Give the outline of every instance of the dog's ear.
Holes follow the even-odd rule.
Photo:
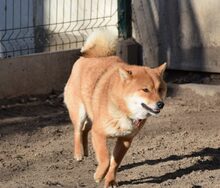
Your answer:
[[[166,71],[167,64],[165,61],[163,64],[156,68],[161,77],[165,76],[164,75],[165,69]]]
[[[121,79],[122,80],[126,80],[131,78],[132,76],[132,72],[130,70],[126,70],[122,68],[119,68],[119,75]]]

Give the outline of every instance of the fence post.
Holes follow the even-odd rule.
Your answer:
[[[117,48],[117,55],[121,57],[122,59],[130,64],[142,65],[142,49],[141,45],[136,42],[132,37],[132,28],[131,19],[132,15],[131,4],[131,0],[118,0],[118,26],[119,38],[124,39],[119,41]]]
[[[131,12],[132,14],[131,5],[131,0],[118,0],[118,25],[119,37],[124,39],[128,39],[128,38],[132,37],[132,33],[131,18]]]

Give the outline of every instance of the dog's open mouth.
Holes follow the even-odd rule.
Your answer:
[[[147,106],[146,104],[142,103],[141,102],[142,107],[149,111],[150,112],[154,114],[156,114],[160,113],[160,110],[158,109],[154,110]]]

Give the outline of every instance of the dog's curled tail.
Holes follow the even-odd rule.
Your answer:
[[[91,33],[87,39],[84,45],[81,49],[81,52],[84,57],[104,57],[114,55],[116,54],[117,36],[114,32],[108,31],[110,30],[104,29],[106,30],[98,30]]]

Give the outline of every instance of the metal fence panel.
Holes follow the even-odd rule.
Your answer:
[[[39,0],[0,0],[0,58],[5,58],[45,51],[54,51],[78,48],[82,46],[86,36],[93,30],[98,28],[107,27],[117,31],[117,0]]]

